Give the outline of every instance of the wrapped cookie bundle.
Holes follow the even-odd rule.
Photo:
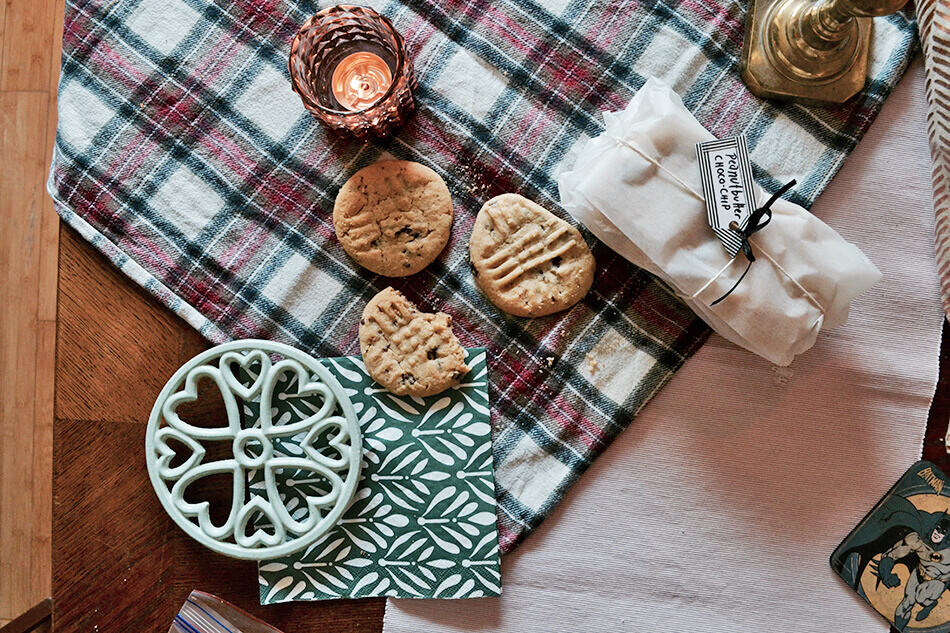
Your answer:
[[[779,365],[788,365],[796,355],[812,347],[820,330],[845,323],[851,301],[881,278],[878,270],[857,247],[798,205],[781,199],[773,202],[769,227],[745,238],[756,260],[752,266],[741,251],[734,258],[711,229],[695,145],[715,139],[687,110],[676,93],[655,79],[649,79],[622,112],[605,113],[605,133],[578,146],[575,167],[558,175],[562,206],[616,252],[665,281],[695,312],[723,337]],[[757,189],[759,200],[768,197]]]

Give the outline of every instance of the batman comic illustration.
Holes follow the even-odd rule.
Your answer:
[[[894,612],[893,621],[896,630],[903,631],[910,621],[915,605],[921,607],[914,616],[916,623],[927,618],[950,583],[950,516],[945,512],[928,513],[920,510],[904,497],[894,496],[885,500],[880,510],[847,542],[847,549],[833,556],[832,562],[834,569],[866,599],[860,580],[869,566],[876,579],[875,586],[898,587],[902,582],[894,570],[897,565],[904,565],[910,574],[904,590],[904,596]]]

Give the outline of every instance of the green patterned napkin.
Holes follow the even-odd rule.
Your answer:
[[[363,433],[363,461],[360,486],[339,525],[301,553],[259,564],[260,597],[262,605],[289,601],[380,596],[419,598],[468,598],[499,595],[501,590],[485,349],[468,349],[467,364],[472,368],[459,387],[425,398],[392,395],[369,377],[360,357],[320,359],[345,388],[352,401]],[[305,512],[303,498],[319,490],[319,483],[288,474],[280,487],[287,509]],[[275,454],[300,455],[300,437],[275,445]],[[262,494],[262,486],[255,477],[251,493]],[[289,400],[276,400],[278,409],[292,406]]]

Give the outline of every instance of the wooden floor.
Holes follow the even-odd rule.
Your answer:
[[[142,451],[150,411],[159,390],[182,363],[211,346],[199,333],[128,278],[71,228],[60,232],[53,487],[53,622],[56,633],[86,633],[120,631],[164,631],[190,591],[196,588],[216,594],[286,632],[381,633],[384,604],[383,599],[335,600],[261,607],[255,563],[223,557],[198,544],[166,517],[148,478]],[[217,420],[221,412],[211,403],[205,421]]]
[[[3,369],[0,373],[0,626],[18,616],[51,593],[51,486],[57,281],[58,220],[44,188],[56,126],[56,85],[59,73],[63,11],[63,0],[0,0],[0,207],[0,351]]]

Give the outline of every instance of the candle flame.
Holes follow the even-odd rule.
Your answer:
[[[380,56],[366,51],[360,51],[352,54],[343,59],[334,70],[331,81],[332,92],[337,101],[346,109],[355,111],[365,109],[379,100],[386,92],[392,83],[392,74],[388,65]]]

